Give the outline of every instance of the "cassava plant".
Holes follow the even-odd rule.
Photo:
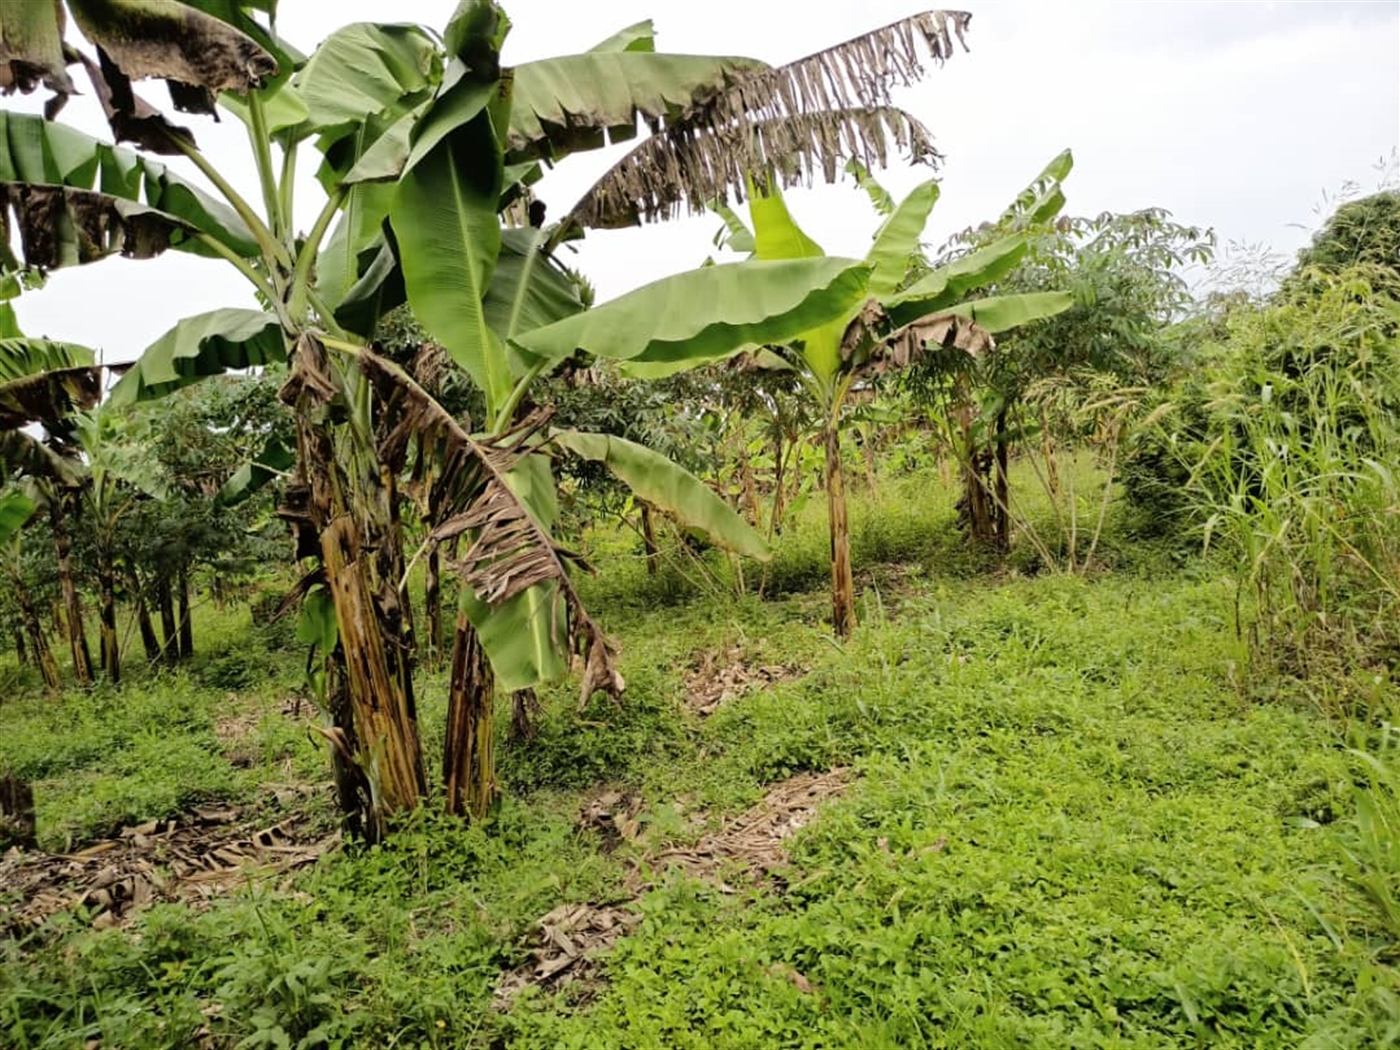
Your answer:
[[[120,254],[141,259],[170,249],[222,260],[248,279],[260,308],[230,308],[182,320],[150,347],[112,395],[118,405],[156,397],[208,375],[286,359],[291,371],[281,396],[296,414],[296,465],[283,510],[307,570],[296,590],[329,659],[326,736],[332,745],[343,806],[376,838],[386,816],[416,805],[427,789],[412,681],[415,645],[400,508],[411,494],[430,518],[429,546],[458,542],[463,601],[455,635],[444,771],[449,809],[484,813],[496,789],[490,756],[492,683],[519,690],[565,673],[571,650],[583,659],[582,695],[621,689],[612,646],[579,602],[569,575],[570,555],[551,539],[553,454],[600,460],[646,499],[708,529],[721,543],[759,556],[763,542],[695,479],[661,457],[616,438],[551,431],[547,407],[525,413],[531,382],[579,349],[663,372],[722,357],[751,342],[780,342],[860,308],[868,269],[855,259],[757,260],[678,275],[587,311],[548,249],[579,230],[666,216],[768,176],[774,157],[833,174],[838,142],[874,163],[897,144],[927,156],[928,133],[888,102],[888,87],[922,73],[921,49],[943,62],[969,20],[959,12],[919,15],[790,67],[771,69],[752,59],[656,54],[649,22],[628,28],[583,54],[507,68],[500,55],[510,22],[494,2],[462,2],[441,36],[417,26],[358,23],[334,32],[307,58],[276,35],[273,0],[170,2],[71,0],[67,3],[4,4],[1,62],[9,86],[53,91],[48,119],[74,90],[68,67],[82,66],[118,140],[135,144],[136,154],[39,117],[0,113],[0,184],[28,266],[44,270]],[[482,418],[461,421],[370,343],[380,315],[406,299],[425,328],[483,395]],[[639,117],[658,128],[551,231],[504,227],[548,162],[636,134]],[[244,123],[259,180],[249,193],[232,185],[182,128],[133,91],[134,81],[165,78],[178,109],[212,114],[217,103]],[[304,227],[293,213],[302,145],[315,147],[324,204]],[[148,155],[183,156],[202,177],[191,181]],[[93,48],[86,55],[65,39],[69,18]]]

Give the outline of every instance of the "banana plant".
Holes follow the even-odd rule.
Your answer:
[[[74,673],[80,685],[90,685],[93,679],[92,662],[85,632],[83,606],[72,568],[73,522],[80,509],[84,470],[73,437],[75,415],[97,406],[105,372],[91,349],[75,344],[23,337],[9,312],[5,339],[0,339],[0,474],[22,482],[39,510],[48,515]],[[36,424],[45,430],[42,438],[30,430]],[[29,631],[35,647],[43,641]],[[40,662],[48,679],[48,668],[41,658]]]
[[[663,216],[772,171],[777,155],[834,175],[838,143],[853,145],[872,163],[901,145],[923,159],[933,155],[923,127],[887,103],[890,86],[922,74],[921,53],[944,62],[969,21],[962,13],[920,14],[791,68],[771,69],[749,58],[658,54],[648,23],[626,28],[584,54],[505,68],[500,55],[510,22],[490,0],[463,1],[441,35],[413,25],[350,24],[305,57],[275,33],[275,0],[66,0],[66,4],[1,4],[0,59],[15,87],[54,92],[44,118],[0,112],[0,206],[19,231],[25,265],[42,270],[176,250],[222,260],[248,279],[260,308],[230,308],[180,320],[148,350],[111,395],[116,406],[151,399],[212,374],[286,360],[291,370],[282,396],[297,418],[297,462],[283,510],[308,571],[294,593],[334,615],[333,668],[327,687],[330,741],[343,804],[370,838],[380,835],[386,815],[415,806],[427,790],[413,687],[414,642],[400,506],[410,492],[424,503],[431,545],[460,543],[463,603],[456,630],[444,771],[450,809],[483,813],[495,790],[490,750],[492,681],[519,690],[564,674],[572,651],[583,662],[582,696],[622,689],[613,646],[582,606],[570,578],[571,555],[553,541],[551,455],[582,455],[610,466],[645,499],[687,517],[746,554],[764,546],[682,470],[624,442],[550,431],[547,409],[527,411],[532,380],[580,350],[664,372],[734,353],[746,343],[784,341],[856,309],[869,274],[859,259],[758,259],[675,276],[588,311],[549,249],[583,229]],[[415,378],[376,352],[371,342],[380,315],[405,301],[485,398],[482,419],[454,420]],[[639,118],[658,131],[550,231],[509,227],[502,219],[525,205],[546,164],[637,134]],[[244,194],[199,150],[194,137],[134,92],[134,81],[165,78],[178,109],[211,113],[215,102],[245,124],[259,184]],[[81,65],[118,141],[135,144],[138,154],[51,122],[73,87],[67,67]],[[316,149],[324,204],[305,226],[293,214],[300,145]],[[147,155],[183,156],[202,178],[190,181]],[[96,53],[89,57],[65,40],[65,10]],[[698,133],[707,141],[702,156],[685,153]]]
[[[880,372],[908,368],[927,353],[978,355],[994,350],[994,334],[1067,310],[1074,302],[1068,293],[1055,292],[981,298],[968,297],[1010,271],[1029,249],[1026,235],[1014,232],[981,249],[933,269],[923,263],[920,239],[940,193],[937,180],[924,181],[895,206],[862,168],[857,170],[858,182],[887,217],[874,234],[865,261],[866,283],[856,307],[782,345],[754,356],[757,365],[794,370],[819,412],[830,535],[833,628],[838,637],[848,637],[855,624],[854,587],[840,441],[844,414],[851,388]],[[794,221],[776,183],[768,183],[749,197],[751,231],[732,213],[724,214],[728,244],[752,245],[751,257],[760,260],[822,259],[824,252]],[[1056,213],[1065,201],[1060,184],[1073,165],[1068,150],[1055,158],[1033,185],[1033,197],[1022,206],[1042,220]]]

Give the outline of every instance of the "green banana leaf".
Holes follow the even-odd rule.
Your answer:
[[[762,260],[800,259],[825,256],[823,249],[797,226],[776,183],[771,183],[763,193],[752,192],[749,203],[755,238],[755,257]],[[842,365],[840,345],[851,311],[847,311],[807,330],[797,333],[788,341],[801,344],[802,355],[809,369],[823,385],[829,384]],[[853,310],[867,297],[869,277],[867,284],[856,302],[851,304]]]
[[[222,486],[216,496],[216,504],[223,506],[234,506],[246,500],[275,478],[291,470],[295,463],[295,448],[287,446],[278,436],[273,436],[255,458],[243,464]]]
[[[148,347],[137,361],[112,390],[107,404],[116,407],[157,399],[185,386],[224,372],[286,361],[286,343],[275,315],[247,309],[222,309],[183,319]]]
[[[568,650],[562,643],[566,635],[565,608],[557,584],[546,583],[534,586],[501,603],[489,605],[482,601],[466,585],[461,588],[459,605],[475,628],[493,669],[498,689],[511,692],[561,680],[569,671]]]
[[[1007,227],[1018,227],[1042,223],[1058,214],[1065,204],[1065,198],[1061,184],[1073,169],[1073,153],[1068,149],[1055,156],[1028,186],[1017,197],[1002,214],[996,225]]]
[[[6,543],[30,520],[36,509],[36,504],[23,493],[14,490],[0,491],[0,543]]]
[[[307,124],[332,141],[372,117],[390,113],[402,114],[428,98],[442,76],[441,54],[431,37],[420,27],[409,25],[354,23],[332,32],[316,49],[292,80],[293,89],[308,111]]]
[[[483,305],[486,324],[501,338],[510,353],[512,374],[522,374],[529,363],[512,349],[509,341],[519,334],[546,326],[583,310],[577,285],[552,258],[539,249],[545,238],[542,230],[528,227],[502,230],[501,249]]]
[[[48,214],[29,215],[29,205],[53,201],[57,186],[92,193],[75,197],[85,213],[109,221],[130,221],[135,228],[146,222],[162,228],[173,237],[169,246],[211,257],[218,253],[186,234],[191,230],[203,232],[244,258],[257,255],[257,243],[237,214],[157,163],[64,126],[47,122],[39,117],[0,110],[0,188],[8,193],[8,207],[18,214],[22,236],[32,217],[34,229],[26,240],[26,253],[67,261],[81,257],[75,248],[70,258],[53,246],[44,249],[43,240],[52,235]],[[69,240],[76,243],[77,232],[69,230]]]
[[[638,116],[654,120],[677,116],[713,93],[732,84],[741,73],[767,68],[764,64],[748,58],[662,54],[632,50],[626,51],[597,51],[521,64],[514,71],[514,104],[505,141],[509,160],[557,159],[569,153],[635,138]]]
[[[752,527],[698,478],[666,457],[645,446],[611,435],[564,430],[552,434],[552,442],[586,460],[601,463],[640,498],[673,515],[685,524],[701,530],[716,543],[734,552],[764,561],[772,557],[768,545]]]
[[[939,197],[940,188],[937,180],[928,180],[914,188],[896,207],[876,233],[866,260],[872,267],[870,290],[871,296],[883,302],[894,296],[908,274],[910,259],[920,254],[921,238],[932,210]]]
[[[963,302],[951,308],[946,312],[967,317],[991,334],[997,334],[1028,323],[1057,315],[1072,307],[1076,303],[1072,292],[1056,291],[992,297]]]
[[[743,262],[711,266],[667,277],[594,308],[517,336],[513,342],[525,353],[548,362],[560,361],[578,349],[650,368],[648,374],[666,374],[727,357],[751,344],[785,343],[816,326],[846,315],[863,299],[869,268],[851,259],[827,258]]]
[[[752,232],[736,212],[723,202],[713,201],[708,206],[724,221],[724,228],[716,233],[713,242],[716,247],[742,253],[753,253],[756,248],[756,242]]]
[[[895,211],[895,203],[892,196],[873,176],[867,167],[857,159],[853,158],[846,163],[845,171],[853,177],[858,185],[868,196],[877,214],[884,218],[889,216]]]
[[[483,111],[437,146],[401,178],[391,205],[390,220],[397,240],[408,300],[418,319],[483,392],[490,413],[507,400],[512,386],[509,364],[499,337],[489,326],[482,302],[491,282],[502,238],[496,208],[502,190],[501,148],[493,131],[489,112]]]
[[[591,52],[655,52],[655,31],[652,19],[647,19],[624,28],[587,50]]]
[[[1025,235],[1019,234],[1002,239],[941,266],[886,302],[887,310],[898,327],[919,317],[950,308],[965,298],[969,292],[993,283],[1013,270],[1024,257],[1029,248]]]
[[[41,339],[19,338],[0,339],[0,383],[52,370],[76,368],[93,365],[97,357],[90,348],[78,344]]]

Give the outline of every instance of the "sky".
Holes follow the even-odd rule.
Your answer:
[[[1400,145],[1400,1],[1204,2],[981,0],[963,5],[974,14],[963,51],[895,99],[931,129],[942,155],[941,196],[924,239],[931,243],[995,215],[1064,147],[1074,150],[1075,170],[1066,182],[1069,215],[1165,207],[1179,223],[1214,227],[1221,244],[1261,245],[1289,255],[1305,244],[1345,185],[1371,193],[1381,178],[1377,167]],[[513,25],[503,59],[509,64],[582,51],[622,27],[649,17],[655,21],[659,51],[750,56],[775,64],[791,61],[920,10],[896,0],[503,0]],[[24,332],[98,347],[109,363],[131,360],[182,316],[228,306],[254,306],[247,284],[224,264],[173,251],[151,261],[113,259],[53,273],[44,289],[24,295],[15,308]],[[592,231],[567,261],[593,279],[600,302],[668,274],[691,269],[713,254],[717,219],[706,216],[622,231]],[[306,52],[336,27],[352,21],[416,22],[441,30],[456,6],[452,0],[281,0],[277,30]],[[831,255],[862,256],[878,221],[863,193],[847,182],[788,191],[788,205],[799,222]],[[189,118],[202,149],[251,201],[259,199],[243,126],[227,115],[221,123]],[[567,158],[535,187],[555,218],[562,215],[628,146]],[[106,140],[111,137],[92,97],[71,99],[61,119]],[[897,160],[877,177],[898,197],[935,172]],[[308,155],[296,213],[307,224],[321,206]],[[36,112],[42,97],[5,99],[5,106]],[[162,108],[167,102],[162,85],[137,87]]]

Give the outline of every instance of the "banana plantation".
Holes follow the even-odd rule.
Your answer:
[[[510,64],[511,17],[495,0],[462,0],[441,24],[326,21],[314,50],[279,33],[277,0],[0,0],[0,626],[0,1045],[30,1048],[1400,1046],[1400,481],[1400,188],[1392,162],[1376,191],[1333,199],[1297,258],[1239,254],[1150,200],[1124,211],[1077,211],[1072,151],[1043,156],[977,221],[945,220],[945,157],[903,93],[978,64],[986,50],[967,11],[918,13],[790,62],[664,51],[652,21],[637,22],[574,54]],[[138,283],[175,253],[243,285],[225,306],[183,317],[177,296],[149,346],[92,345],[24,323],[41,298],[84,312],[69,270]],[[600,296],[587,246],[679,219],[712,232],[689,268],[667,274],[639,246],[629,292]],[[827,252],[801,201],[826,185],[843,186],[867,216],[854,253]],[[241,133],[237,164],[212,146],[216,121]],[[571,169],[594,181],[566,201]]]

